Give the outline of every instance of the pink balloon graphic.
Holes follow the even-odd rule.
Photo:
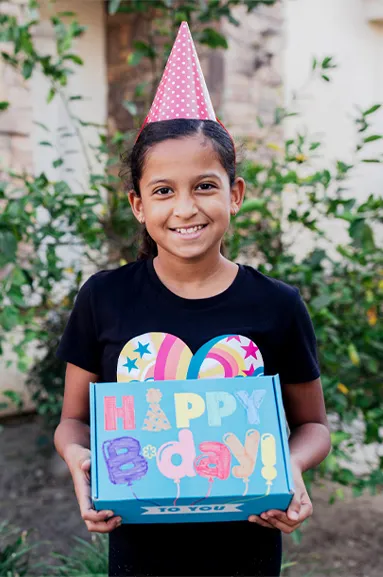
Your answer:
[[[200,476],[213,480],[213,478],[217,478],[221,480],[227,479],[230,473],[231,455],[229,449],[223,444],[219,442],[212,442],[208,441],[200,443],[199,447],[202,452],[202,454],[197,457],[194,464],[197,472]]]
[[[193,435],[191,431],[187,429],[179,431],[179,441],[171,441],[161,446],[157,452],[157,464],[158,468],[163,475],[178,482],[184,477],[187,476],[192,477],[196,475],[193,465],[196,454]],[[181,464],[175,465],[172,461],[172,457],[176,455],[181,456]]]
[[[186,476],[192,477],[196,475],[194,468],[194,460],[196,456],[193,434],[189,429],[184,429],[179,432],[179,441],[174,441],[166,443],[159,448],[156,458],[158,468],[162,474],[168,478],[173,479],[177,486],[177,494],[174,501],[174,506],[180,496],[180,480]],[[181,457],[181,464],[175,465],[172,461],[173,456],[178,455]]]

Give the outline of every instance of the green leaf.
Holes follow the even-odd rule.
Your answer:
[[[56,160],[52,163],[54,168],[58,168],[60,166],[64,164],[64,163],[63,159],[60,158]]]
[[[365,143],[367,143],[379,140],[383,138],[382,135],[372,135],[368,137],[367,137],[362,141]]]
[[[22,67],[22,74],[24,78],[26,80],[30,78],[32,74],[34,67],[35,63],[33,61],[29,60],[25,60]]]
[[[13,233],[8,231],[2,231],[0,228],[0,264],[3,266],[8,262],[14,261],[16,257],[17,247],[17,240]]]
[[[63,60],[70,60],[77,64],[82,66],[84,63],[84,61],[78,55],[74,54],[65,54],[67,55],[63,56]]]
[[[47,103],[50,103],[53,99],[55,96],[56,92],[54,88],[51,88],[48,94],[47,99]]]
[[[142,55],[142,57],[146,57],[153,60],[156,56],[156,52],[154,48],[147,43],[146,43],[142,41],[134,41],[133,43],[133,47],[136,52]]]
[[[7,110],[10,105],[10,102],[4,101],[0,101],[0,111],[5,110]]]
[[[44,124],[40,122],[34,121],[33,123],[43,129],[48,132],[50,132],[49,128]]]
[[[353,245],[359,248],[363,248],[364,250],[371,251],[375,250],[374,234],[370,226],[366,223],[364,219],[356,218],[350,225],[349,229],[349,233],[353,240]]]
[[[3,395],[9,399],[9,400],[15,404],[18,409],[21,409],[24,403],[23,404],[23,399],[19,393],[13,390],[5,390],[4,392],[3,390]]]
[[[330,78],[326,75],[322,74],[322,78],[327,82],[330,82]]]
[[[137,111],[137,106],[134,102],[126,100],[123,103],[123,107],[133,116],[137,116],[138,110]]]
[[[83,96],[79,95],[74,95],[76,96],[70,96],[69,99],[71,101],[83,100]]]
[[[38,143],[40,146],[44,146],[53,147],[52,143],[51,143],[48,141],[41,141]]]
[[[368,111],[363,112],[363,116],[366,116],[372,114],[381,108],[382,105],[381,104],[377,104],[366,110]]]
[[[110,0],[109,3],[109,14],[115,14],[118,10],[120,6],[121,2],[121,0]]]
[[[265,204],[266,204],[266,200],[262,198],[252,198],[254,199],[249,199],[243,202],[242,206],[237,214],[240,215],[240,214],[244,214],[249,212],[258,211],[264,208]]]
[[[315,310],[319,311],[327,307],[332,302],[333,298],[331,295],[327,294],[322,294],[309,301],[310,302],[310,306]]]
[[[127,62],[130,66],[134,67],[138,65],[141,61],[143,57],[143,56],[141,53],[137,52],[133,52],[128,55]]]
[[[206,44],[212,48],[221,48],[228,49],[228,44],[226,38],[222,34],[218,33],[215,29],[211,28],[205,28],[199,36],[198,39],[201,44]]]

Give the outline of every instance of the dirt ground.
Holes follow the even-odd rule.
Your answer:
[[[4,421],[0,435],[0,500],[1,520],[7,520],[24,530],[32,530],[29,541],[46,541],[33,553],[36,559],[48,558],[51,551],[70,553],[74,545],[73,535],[89,539],[89,535],[80,517],[69,477],[64,463],[52,453],[51,439],[43,434],[41,423],[35,415]],[[381,577],[383,573],[382,547],[383,543],[383,495],[372,497],[368,495],[356,499],[349,497],[332,505],[328,505],[329,487],[314,490],[313,497],[314,515],[304,530],[301,543],[296,546],[290,537],[284,537],[285,546],[284,557],[285,562],[295,562],[295,565],[284,571],[285,577],[320,577],[324,576],[351,577]]]

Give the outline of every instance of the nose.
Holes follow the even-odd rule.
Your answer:
[[[194,198],[189,194],[180,194],[176,200],[173,212],[175,216],[186,220],[191,218],[197,214],[198,210],[197,206],[196,206]]]

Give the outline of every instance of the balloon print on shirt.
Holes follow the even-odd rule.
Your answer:
[[[134,337],[124,346],[119,356],[117,367],[117,382],[153,382],[163,380],[173,380],[245,377],[264,375],[264,364],[262,355],[257,345],[250,339],[241,335],[227,334],[212,339],[205,344],[193,355],[190,349],[179,337],[163,332],[153,332]],[[231,434],[221,443],[209,443],[199,448],[205,456],[193,459],[194,465],[190,469],[190,459],[182,459],[181,465],[173,465],[172,456],[176,454],[181,455],[185,452],[190,455],[194,450],[190,431],[183,430],[179,432],[179,439],[162,445],[155,453],[157,465],[162,474],[175,482],[177,489],[176,503],[180,495],[180,479],[198,474],[208,479],[209,487],[206,497],[210,494],[214,479],[225,479],[229,476],[231,459],[229,447],[240,464],[233,468],[233,474],[238,478],[242,478],[246,486],[246,494],[250,476],[254,469],[259,442],[259,438],[256,431],[250,430],[243,446],[240,440]],[[162,394],[159,389],[150,386],[146,396],[149,406],[142,428],[153,432],[170,429],[170,424],[160,405]],[[255,391],[250,399],[245,394],[237,398],[246,410],[250,424],[259,423],[258,409],[263,399],[264,391]],[[222,413],[210,411],[211,419],[221,419]],[[191,416],[187,414],[189,409],[185,406],[185,419]],[[181,406],[179,412],[183,414]],[[147,454],[144,447],[143,454]]]
[[[141,335],[133,338],[124,346],[119,356],[117,367],[117,382],[196,379],[217,378],[227,378],[251,376],[260,376],[264,374],[264,364],[262,355],[258,347],[247,337],[236,335],[227,335],[219,336],[210,340],[197,351],[194,356],[188,346],[179,338],[167,333],[154,332]]]

